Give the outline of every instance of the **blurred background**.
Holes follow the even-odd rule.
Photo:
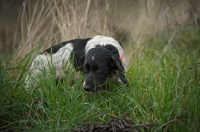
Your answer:
[[[183,48],[192,51],[200,47],[200,31],[199,27],[200,23],[200,1],[192,0],[168,0],[166,1],[156,0],[81,0],[19,0],[15,1],[11,0],[1,0],[0,9],[0,57],[3,58],[12,55],[12,61],[15,62],[20,60],[28,53],[34,49],[36,49],[37,53],[42,51],[47,48],[60,42],[76,38],[92,37],[95,35],[101,35],[112,36],[119,40],[127,52],[130,61],[132,57],[143,49],[149,49],[156,48],[165,52],[172,50]]]

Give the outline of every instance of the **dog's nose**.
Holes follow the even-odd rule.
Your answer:
[[[83,88],[85,91],[90,92],[92,91],[92,88],[88,85],[84,85]]]

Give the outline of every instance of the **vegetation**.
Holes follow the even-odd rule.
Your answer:
[[[40,51],[58,42],[78,37],[85,37],[95,34],[110,35],[114,36],[118,30],[110,30],[105,17],[110,14],[102,5],[110,5],[108,1],[102,4],[97,2],[98,7],[94,9],[90,7],[93,3],[89,0],[85,2],[81,8],[77,8],[77,3],[72,1],[67,4],[63,1],[42,1],[36,2],[32,8],[32,12],[28,12],[24,6],[19,22],[17,31],[20,39],[13,39],[13,43],[19,42],[20,44],[12,55],[0,60],[0,131],[7,131],[82,131],[91,130],[96,131],[103,127],[108,131],[107,126],[112,126],[109,131],[116,131],[120,129],[126,131],[190,131],[192,132],[199,131],[200,115],[200,71],[199,66],[200,40],[199,42],[200,29],[197,25],[187,30],[188,26],[183,25],[176,27],[167,25],[169,28],[160,28],[167,26],[154,26],[155,28],[148,28],[148,32],[138,32],[131,33],[125,28],[119,28],[125,30],[125,35],[129,39],[121,39],[124,48],[126,49],[129,60],[129,68],[127,72],[127,77],[129,82],[128,86],[119,84],[108,80],[106,88],[97,93],[90,94],[85,92],[82,88],[82,83],[84,79],[83,74],[71,85],[71,73],[67,74],[63,83],[58,82],[57,86],[52,73],[48,78],[41,78],[38,84],[38,88],[33,89],[28,92],[25,90],[24,81],[27,70],[32,58]],[[99,20],[103,21],[103,24],[98,21]],[[94,11],[91,14],[90,10]],[[131,12],[129,8],[127,10]],[[151,15],[149,11],[148,15]]]

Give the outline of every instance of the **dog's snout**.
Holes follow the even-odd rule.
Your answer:
[[[92,90],[92,88],[90,86],[86,85],[82,88],[86,91],[89,92],[93,91]]]
[[[92,91],[92,87],[84,82],[83,85],[83,89],[88,92],[91,92]]]

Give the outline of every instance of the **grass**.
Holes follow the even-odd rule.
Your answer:
[[[12,130],[19,131],[23,130],[32,131],[68,131],[76,129],[83,129],[85,124],[103,124],[110,121],[113,118],[121,119],[123,117],[129,118],[136,124],[145,124],[154,123],[158,125],[147,130],[156,131],[199,131],[199,120],[200,116],[199,111],[200,107],[199,103],[200,99],[199,92],[200,85],[199,78],[199,69],[195,68],[191,68],[198,58],[197,53],[194,52],[188,56],[184,53],[178,53],[174,52],[166,53],[153,49],[155,50],[145,50],[136,56],[135,63],[131,65],[127,73],[127,77],[129,81],[129,86],[120,85],[109,81],[106,88],[98,93],[92,94],[86,93],[82,88],[82,84],[84,77],[82,76],[72,85],[70,85],[70,75],[66,75],[66,79],[64,83],[59,83],[57,86],[54,78],[50,76],[49,80],[42,78],[38,84],[40,88],[35,89],[30,93],[26,93],[24,86],[24,73],[26,68],[23,63],[29,61],[28,57],[14,67],[5,68],[8,67],[1,61],[0,77],[1,81],[1,87],[0,91],[1,97],[0,101],[1,109],[0,130]],[[15,74],[20,79],[16,80],[9,73],[15,71]],[[144,56],[141,58],[141,53]]]
[[[142,131],[175,131],[173,132],[188,131],[195,132],[199,131],[200,117],[200,90],[199,47],[199,27],[187,27],[187,22],[175,20],[180,11],[185,11],[180,7],[174,5],[172,9],[179,9],[179,11],[172,10],[170,5],[165,3],[155,3],[155,7],[148,3],[139,2],[139,6],[135,5],[133,10],[131,5],[127,10],[123,7],[123,11],[117,10],[122,13],[118,19],[116,10],[119,9],[116,4],[113,9],[111,1],[105,1],[100,4],[100,1],[95,1],[95,7],[91,7],[93,1],[84,1],[80,7],[80,1],[71,1],[67,3],[63,0],[51,0],[47,1],[38,1],[34,3],[27,1],[23,4],[23,8],[18,23],[13,41],[14,52],[12,56],[6,55],[0,61],[0,131],[61,131],[84,130],[89,126],[96,125],[104,125],[116,118],[121,121],[126,120],[131,124],[157,124],[150,127],[138,128]],[[71,78],[72,72],[68,72],[63,83],[59,82],[57,86],[52,73],[47,78],[39,77],[38,88],[33,88],[28,92],[25,90],[24,81],[27,70],[32,59],[37,53],[50,46],[59,42],[75,38],[90,37],[97,34],[112,36],[121,29],[128,34],[124,34],[128,39],[122,43],[128,54],[129,68],[126,75],[129,82],[129,86],[121,85],[114,82],[108,81],[105,89],[97,93],[93,94],[86,93],[82,88],[84,77],[82,74],[71,86]],[[174,21],[179,22],[178,26],[174,25]],[[121,20],[124,12],[127,16]],[[156,9],[163,4],[163,8]],[[148,24],[142,25],[148,20]],[[148,13],[149,17],[144,16]],[[138,18],[138,11],[140,14]]]

